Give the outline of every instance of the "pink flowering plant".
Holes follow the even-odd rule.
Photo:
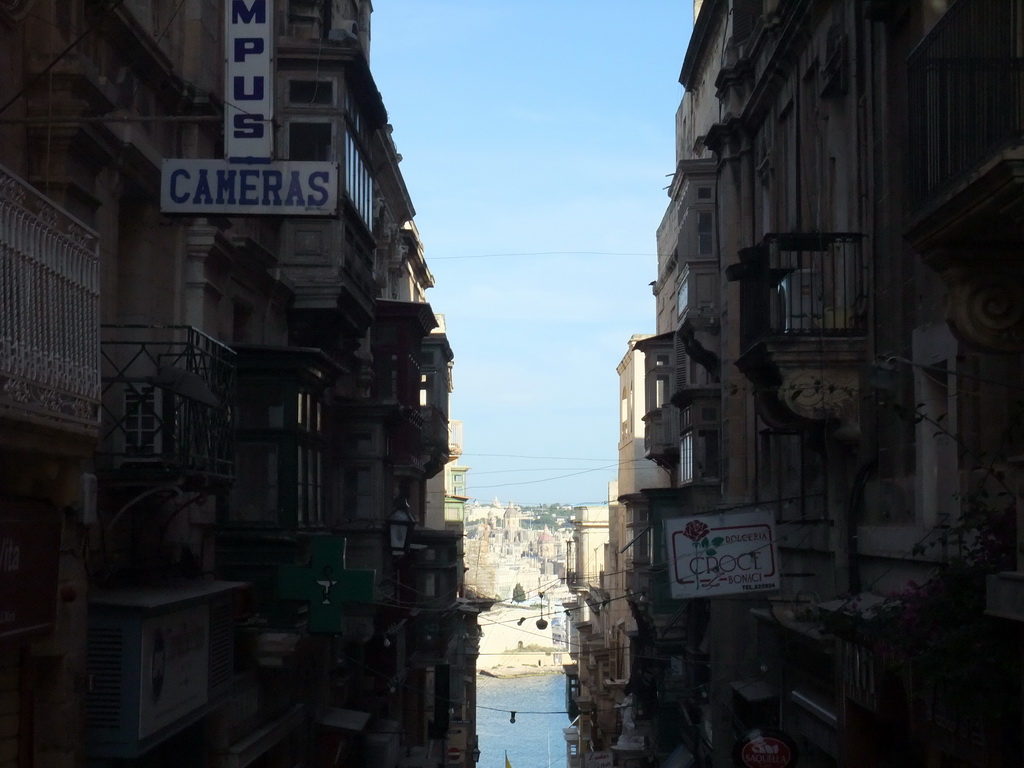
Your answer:
[[[915,556],[941,545],[946,556],[925,583],[908,582],[905,588],[865,611],[843,610],[821,616],[824,629],[873,649],[885,663],[909,674],[916,692],[941,692],[968,706],[1011,717],[1010,712],[1019,712],[1021,656],[1017,636],[1004,621],[986,614],[987,576],[1016,569],[1017,517],[1014,488],[1001,469],[1006,463],[995,455],[978,451],[944,426],[942,416],[935,417],[925,414],[922,402],[911,408],[894,401],[879,402],[879,406],[914,424],[927,423],[957,443],[961,458],[974,457],[974,491],[960,498],[960,515],[953,525],[937,528],[932,536],[912,548]],[[1005,455],[1019,455],[1024,447],[1024,400],[1008,404],[1007,421],[1002,434],[993,444]]]
[[[986,612],[986,576],[1015,568],[1016,510],[1012,503],[993,510],[978,498],[964,510],[958,524],[949,528],[941,538],[915,548],[917,555],[940,544],[957,553],[940,566],[929,580],[921,584],[909,581],[906,588],[862,613],[847,611],[823,618],[826,628],[872,648],[880,657],[895,668],[911,671],[914,682],[932,690],[954,691],[964,699],[975,693],[978,702],[1005,690],[1008,682],[1019,679],[1019,651],[1014,644],[1014,635]]]

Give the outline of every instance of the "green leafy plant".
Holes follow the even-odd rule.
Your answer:
[[[512,595],[512,601],[515,603],[520,603],[526,601],[526,596],[524,588],[521,583],[517,582],[514,587]]]

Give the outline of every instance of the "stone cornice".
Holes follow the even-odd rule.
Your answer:
[[[699,65],[704,59],[712,40],[712,33],[716,26],[716,22],[723,16],[727,9],[725,0],[704,0],[690,36],[690,43],[687,48],[679,78],[679,82],[690,90],[690,81],[699,69]]]

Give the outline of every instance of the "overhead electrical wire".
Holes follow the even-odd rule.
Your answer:
[[[470,456],[474,456],[504,458],[519,458],[535,460],[554,460],[577,461],[583,461],[599,463],[606,463],[610,461],[619,461],[619,459],[613,458],[586,458],[576,457],[554,456],[525,455],[519,454],[501,454],[469,452],[464,452],[460,457]],[[648,462],[648,459],[631,459],[626,462],[621,463],[637,463]]]
[[[541,251],[539,252],[497,253],[481,254],[472,254],[456,256],[431,256],[429,261],[450,260],[482,259],[489,258],[520,257],[564,255],[609,256],[623,256],[657,258],[657,254],[645,253],[615,252],[585,251]]]
[[[397,680],[375,669],[358,659],[347,654],[340,655],[347,662],[364,670],[381,679],[385,679],[395,688],[401,688],[406,691],[422,696],[433,695],[433,692],[401,680]],[[514,713],[515,716],[524,715],[562,715],[566,714],[565,710],[529,710],[492,707],[477,703],[475,708],[489,711]],[[681,690],[682,694],[697,692],[707,687],[713,683],[724,682],[732,679],[734,673],[730,673],[721,677]],[[584,714],[615,711],[620,710],[620,706],[587,709]],[[515,722],[514,718],[511,722]]]
[[[66,56],[83,40],[90,34],[97,29],[102,22],[112,13],[124,4],[126,0],[116,0],[94,19],[91,24],[41,70],[25,84],[6,102],[0,108],[1,115],[41,80]]]
[[[530,485],[568,478],[599,471],[604,471],[618,466],[613,464],[606,466],[579,470],[579,471],[547,478],[508,483],[504,483],[480,486],[471,486],[467,484],[467,490],[487,490],[495,488],[510,487],[526,485]]]
[[[484,706],[478,703],[476,708],[497,712],[508,712],[512,715],[511,722],[515,723],[515,717],[523,715],[541,715],[564,714],[561,710],[556,711],[538,710],[510,709]],[[714,679],[683,689],[680,693],[684,695],[705,690],[711,685],[731,680],[735,672],[730,672]],[[426,695],[427,691],[415,686],[388,678],[390,684],[421,695]],[[349,661],[380,677],[388,677],[356,659],[346,656]],[[614,600],[629,599],[634,595],[623,595],[600,601],[603,607]],[[587,715],[603,711],[614,711],[620,708],[616,706],[602,709],[597,708],[585,710]],[[478,653],[477,656],[511,656],[515,653],[506,651],[497,653]],[[931,530],[905,553],[907,554],[936,531]],[[780,525],[796,525],[812,521],[787,521]],[[581,605],[576,607],[566,608],[564,611],[568,616],[572,610],[581,610],[585,606]],[[633,646],[617,646],[605,650],[626,650]],[[716,668],[733,667],[743,667],[742,663],[730,665],[717,665]],[[662,657],[651,657],[644,655],[638,655],[634,658],[649,659],[657,659]],[[696,666],[709,663],[695,660],[690,662]],[[770,544],[756,546],[752,551],[763,549]],[[509,622],[490,622],[491,625],[504,624]],[[797,546],[803,543],[809,534],[805,532],[804,538]],[[573,650],[570,646],[565,652],[572,654]],[[481,630],[485,630],[488,624],[480,625]],[[510,622],[519,622],[516,618]]]
[[[500,454],[480,454],[464,453],[461,457],[474,456],[482,456],[498,458],[518,458],[538,460],[578,461],[597,462],[608,462],[599,467],[580,468],[573,473],[531,480],[485,485],[477,485],[467,482],[467,491],[484,491],[498,488],[513,487],[524,485],[531,485],[574,477],[585,474],[613,469],[630,464],[638,464],[649,461],[645,459],[631,459],[627,461],[621,461],[614,459],[590,459],[567,457],[530,456],[522,455]],[[519,469],[499,470],[494,472],[531,471],[565,471],[552,468],[541,468],[536,470]],[[476,475],[489,473],[482,472],[467,474],[467,481]],[[597,503],[607,503],[603,501]]]
[[[584,473],[603,470],[609,467],[604,466],[602,467],[589,468],[569,467],[541,467],[485,471],[472,473],[476,476],[490,474],[501,474],[527,472],[562,471],[572,471],[578,473]],[[607,465],[611,467],[617,465]],[[493,486],[484,486],[488,488]]]

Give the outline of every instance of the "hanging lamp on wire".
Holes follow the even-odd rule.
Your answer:
[[[540,591],[539,595],[541,599],[541,617],[536,621],[536,625],[539,630],[543,630],[547,628],[548,623],[545,617],[545,612],[544,593]]]

